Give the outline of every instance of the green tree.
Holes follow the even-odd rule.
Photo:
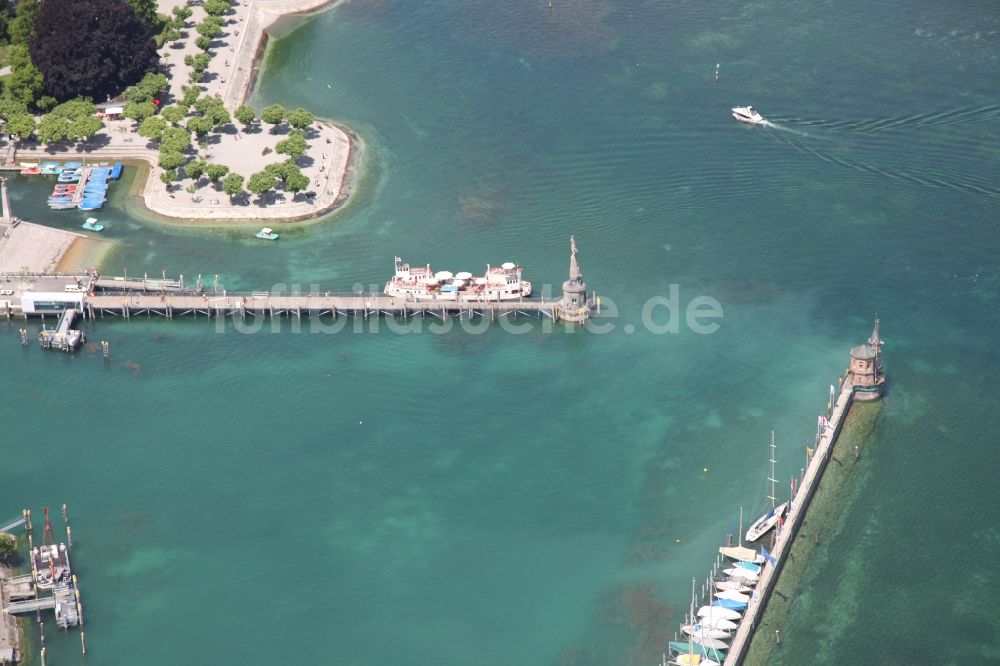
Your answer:
[[[284,190],[295,193],[305,190],[309,185],[309,178],[300,172],[294,173],[287,173],[284,182]]]
[[[190,178],[196,181],[205,173],[207,164],[204,160],[198,159],[194,159],[185,166],[185,175]]]
[[[130,102],[125,105],[124,112],[125,116],[136,121],[141,122],[155,114],[156,108],[152,101],[144,102]]]
[[[160,116],[165,120],[173,125],[177,125],[187,116],[187,112],[182,108],[176,105],[171,105],[166,107],[161,111]]]
[[[298,108],[288,113],[287,118],[289,124],[296,129],[303,130],[310,126],[314,121],[314,117],[312,113],[302,108]]]
[[[190,132],[186,129],[178,127],[170,127],[164,130],[161,140],[161,150],[165,150],[179,153],[183,153],[191,148],[191,139]]]
[[[170,190],[172,182],[176,180],[178,176],[178,173],[176,169],[168,169],[160,174],[160,180],[167,185],[168,192]]]
[[[284,154],[294,158],[300,157],[305,153],[308,146],[304,138],[298,134],[294,134],[277,143],[275,147],[275,151],[280,154]]]
[[[261,196],[265,193],[273,189],[276,185],[276,178],[265,170],[252,175],[247,182],[246,189],[257,196]]]
[[[162,118],[158,116],[152,116],[143,120],[139,127],[138,132],[140,136],[156,141],[161,141],[164,130],[167,128],[167,122]]]
[[[67,139],[75,141],[80,141],[88,139],[92,137],[96,134],[104,127],[104,123],[98,118],[92,116],[79,118],[78,120],[71,122],[67,131]]]
[[[195,43],[198,48],[204,51],[207,51],[211,49],[212,39],[204,36],[200,36],[196,38]]]
[[[235,197],[243,193],[244,177],[235,173],[229,173],[223,181],[223,191],[231,197]]]
[[[165,44],[176,42],[182,38],[179,28],[170,25],[162,34],[162,42]]]
[[[37,136],[42,143],[49,144],[56,143],[64,139],[69,127],[69,121],[65,118],[49,114],[42,119],[37,130]]]
[[[152,100],[168,87],[168,81],[165,75],[151,72],[146,74],[138,83],[126,89],[124,95],[127,102],[146,102]]]
[[[237,108],[234,113],[236,118],[245,128],[250,126],[256,118],[256,113],[253,107],[244,104]]]
[[[188,160],[186,156],[178,152],[161,149],[158,162],[158,166],[167,170],[174,170],[185,165]]]
[[[211,55],[206,53],[201,53],[194,55],[190,54],[185,57],[185,64],[198,72],[202,72],[206,70],[211,60]]]
[[[40,5],[40,0],[20,0],[17,4],[16,12],[8,27],[8,33],[12,44],[27,47],[29,43],[34,35],[35,27],[35,21]]]
[[[26,113],[16,115],[12,116],[8,119],[5,127],[5,131],[10,134],[16,136],[21,140],[29,138],[36,130],[36,123],[34,117]]]
[[[128,5],[134,10],[136,14],[145,24],[151,28],[157,25],[158,21],[157,12],[157,5],[156,0],[125,0]]]
[[[48,112],[56,106],[58,105],[58,101],[53,97],[47,95],[43,95],[34,102],[37,109],[43,112]]]
[[[196,31],[198,34],[211,40],[221,35],[222,29],[218,21],[210,20],[210,16],[196,26]]]
[[[2,98],[0,101],[0,119],[6,120],[10,120],[12,117],[27,113],[28,109],[26,104],[19,100],[11,98]]]
[[[229,113],[220,97],[216,97],[204,96],[197,100],[193,105],[196,111],[200,112],[202,115],[210,120],[213,126],[219,126],[224,125],[230,122],[231,118]]]
[[[205,116],[196,116],[189,119],[186,126],[188,130],[194,132],[200,137],[205,135],[211,131],[213,127],[211,119]]]
[[[202,93],[198,86],[182,86],[182,99],[178,104],[186,108],[188,108],[194,104]]]
[[[229,167],[221,164],[207,164],[205,168],[205,174],[212,183],[216,183],[224,177],[226,177],[229,172]]]
[[[15,44],[9,47],[7,51],[7,60],[11,70],[11,74],[4,82],[4,96],[30,106],[41,95],[44,85],[44,78],[42,72],[32,63],[27,46]]]
[[[230,3],[226,0],[205,0],[202,7],[207,14],[211,16],[221,16],[227,12],[230,8]]]
[[[192,8],[185,6],[176,6],[171,9],[175,20],[179,22],[178,28],[184,27],[184,23],[192,16],[193,12]]]
[[[272,104],[263,109],[260,115],[262,121],[271,125],[276,126],[281,123],[284,119],[286,112],[285,108],[280,104]],[[275,130],[272,127],[272,132]]]
[[[0,560],[9,560],[15,556],[17,552],[16,540],[14,536],[7,533],[0,533]]]

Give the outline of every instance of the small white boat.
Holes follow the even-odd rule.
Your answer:
[[[722,619],[736,621],[742,619],[742,614],[736,610],[728,609],[716,606],[703,606],[698,609],[697,615],[703,623],[707,623],[717,619]]]
[[[700,624],[684,625],[681,628],[684,633],[690,636],[717,639],[730,638],[731,634],[729,631],[713,628]]]
[[[726,590],[719,592],[715,592],[713,596],[720,599],[725,599],[745,604],[750,602],[750,596],[746,594],[742,594],[733,590]]]
[[[718,591],[723,591],[730,590],[738,592],[742,594],[748,594],[752,592],[752,588],[746,585],[744,581],[738,581],[728,580],[726,581],[719,581],[715,582],[715,586]]]
[[[714,618],[706,618],[700,619],[700,624],[711,629],[718,629],[730,631],[738,629],[739,623],[735,621],[727,619],[712,617]]]
[[[733,568],[729,569],[724,569],[723,572],[733,580],[743,580],[747,582],[747,584],[755,584],[759,581],[759,577],[755,572],[740,568]]]
[[[738,121],[750,124],[762,124],[765,120],[753,106],[746,106],[744,107],[733,107],[731,110],[733,117]]]
[[[268,240],[276,240],[279,238],[279,234],[273,232],[272,228],[264,228],[256,234],[256,237],[261,239]]]
[[[100,224],[96,218],[89,217],[82,226],[84,229],[98,232],[104,230],[104,225]]]
[[[770,494],[767,498],[771,500],[771,508],[753,523],[749,528],[746,534],[746,540],[751,542],[758,539],[778,524],[788,507],[788,502],[776,505],[775,476],[775,445],[774,434],[772,430],[770,448],[770,475],[767,480],[771,482]]]
[[[717,650],[725,650],[729,648],[729,644],[720,639],[714,638],[705,638],[698,636],[690,636],[689,640],[706,648],[709,648]]]

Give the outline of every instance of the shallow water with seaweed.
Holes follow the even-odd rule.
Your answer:
[[[219,277],[230,290],[316,284],[323,291],[380,285],[397,255],[444,269],[477,271],[487,263],[518,260],[538,287],[566,279],[569,235],[575,233],[586,281],[618,315],[609,334],[531,330],[397,334],[388,327],[324,334],[285,320],[246,335],[205,320],[99,320],[88,328],[89,341],[110,340],[113,358],[106,365],[93,345],[74,357],[19,347],[15,323],[0,322],[7,510],[69,502],[87,615],[89,662],[168,664],[184,653],[195,663],[469,664],[654,664],[688,606],[691,576],[703,577],[740,508],[762,500],[770,429],[777,432],[779,479],[795,474],[830,385],[880,313],[892,385],[865,451],[866,468],[839,530],[823,538],[831,566],[810,571],[801,589],[826,603],[783,626],[782,663],[827,663],[921,663],[947,635],[954,660],[994,659],[1000,645],[973,595],[993,582],[984,567],[998,537],[985,509],[996,502],[994,428],[998,267],[995,219],[998,117],[993,67],[999,51],[997,16],[987,2],[956,7],[770,2],[709,7],[701,3],[528,2],[400,3],[358,0],[309,20],[272,45],[254,101],[302,105],[357,128],[368,146],[366,179],[349,210],[269,244],[253,243],[250,229],[179,227],[140,218],[124,187],[104,216],[120,245],[103,271]],[[698,295],[717,299],[725,311],[717,333],[653,333],[642,308],[674,283],[683,307]],[[14,207],[26,217],[72,229],[76,223],[29,203],[33,185],[16,181]],[[746,102],[758,106],[775,127],[743,127],[729,117],[728,107]],[[75,637],[50,636],[50,664],[82,663]],[[903,558],[934,577],[907,575]]]

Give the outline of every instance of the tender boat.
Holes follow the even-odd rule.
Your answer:
[[[41,172],[41,168],[37,166],[31,167],[22,167],[20,171],[20,175],[39,175]]]
[[[733,107],[731,110],[733,117],[739,121],[750,124],[760,124],[766,121],[753,106],[746,106],[744,107]]]
[[[279,234],[273,232],[271,228],[262,228],[255,236],[258,238],[266,240],[276,240],[279,238]]]
[[[89,217],[82,226],[84,229],[92,231],[101,231],[104,229],[104,225],[100,224],[96,218]]]
[[[395,261],[395,275],[385,285],[384,291],[385,295],[421,300],[456,300],[486,302],[512,300],[529,297],[532,291],[531,282],[522,279],[522,268],[511,262],[505,263],[498,267],[488,265],[483,276],[475,277],[469,272],[452,273],[448,271],[433,272],[429,264],[424,266],[412,266],[396,256]]]

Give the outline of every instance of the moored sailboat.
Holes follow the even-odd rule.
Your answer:
[[[772,430],[770,449],[770,475],[767,480],[771,482],[771,493],[768,498],[771,502],[771,508],[750,526],[746,534],[746,541],[755,541],[779,523],[788,506],[787,502],[776,506],[775,477],[775,449],[774,434]]]

